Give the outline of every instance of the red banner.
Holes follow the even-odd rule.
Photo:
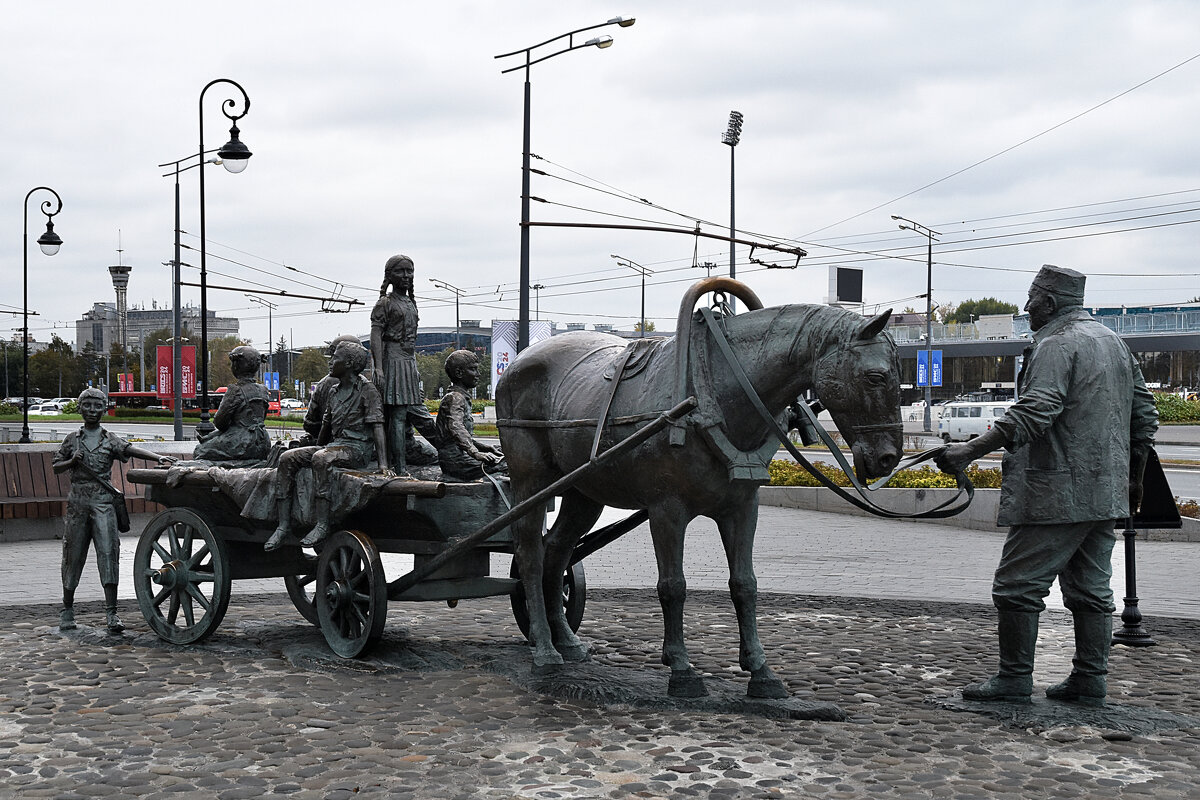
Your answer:
[[[173,385],[173,349],[171,345],[157,345],[156,350],[157,370],[156,391],[158,398],[170,398],[174,396]],[[181,398],[194,398],[196,394],[196,350],[194,346],[185,345],[181,347],[182,375],[181,390]]]

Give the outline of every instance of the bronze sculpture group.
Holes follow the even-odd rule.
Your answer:
[[[388,259],[381,296],[373,311],[370,353],[352,336],[331,342],[329,374],[313,391],[302,442],[280,455],[274,482],[276,528],[264,547],[270,552],[291,543],[297,476],[311,470],[316,524],[298,544],[318,548],[338,521],[330,514],[331,470],[373,468],[388,478],[409,479],[408,466],[437,462],[444,480],[477,481],[507,460],[514,503],[527,502],[567,479],[557,519],[544,535],[544,510],[513,519],[515,557],[526,595],[534,667],[545,668],[587,658],[587,649],[564,616],[562,581],[577,543],[608,506],[646,511],[659,567],[658,593],[664,620],[662,662],[670,667],[669,694],[691,698],[706,694],[704,683],[691,666],[684,638],[683,534],[693,517],[714,519],[725,547],[740,638],[739,663],[750,675],[748,696],[782,698],[788,691],[771,670],[757,632],[753,541],[760,486],[798,396],[809,390],[825,405],[851,449],[859,479],[889,475],[901,457],[897,347],[886,332],[887,313],[868,319],[830,306],[794,305],[766,308],[744,284],[723,277],[699,282],[683,298],[675,338],[628,341],[598,332],[567,333],[531,347],[503,373],[496,399],[502,449],[474,439],[470,397],[478,379],[478,356],[465,350],[452,353],[444,366],[452,382],[435,421],[424,406],[414,356],[417,324],[413,261],[405,255]],[[1039,613],[1050,584],[1057,576],[1075,623],[1076,652],[1071,676],[1046,691],[1051,699],[1084,704],[1104,703],[1113,602],[1109,583],[1114,521],[1137,507],[1139,482],[1156,426],[1155,408],[1135,362],[1121,341],[1082,310],[1084,275],[1047,265],[1033,282],[1026,307],[1036,336],[1020,378],[1021,398],[986,436],[941,451],[938,466],[953,473],[994,448],[1007,448],[999,524],[1011,525],[992,593],[999,613],[1000,667],[997,676],[962,692],[968,700],[1029,702]],[[228,466],[264,455],[265,393],[251,381],[258,353],[244,346],[229,354],[239,383],[229,388],[217,414],[217,433],[197,446],[197,456]],[[106,597],[112,585],[109,625],[115,629],[115,528],[100,482],[75,469],[68,529],[92,518]],[[97,431],[104,398],[80,397],[86,426],[62,447],[54,469],[76,468],[97,443],[109,442],[92,460],[105,471],[114,458],[159,457]],[[583,470],[605,452],[692,397],[698,406],[661,433],[647,437],[602,470]],[[75,534],[64,545],[64,627],[72,626],[71,601],[89,534]],[[732,316],[724,302],[726,292],[744,301],[748,311]],[[694,308],[710,292],[718,298],[712,307]]]

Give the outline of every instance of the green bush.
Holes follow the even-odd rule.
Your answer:
[[[1181,516],[1193,518],[1200,518],[1200,505],[1194,500],[1189,500],[1181,502],[1177,496],[1176,501]]]
[[[78,404],[78,400],[72,400],[64,405],[62,413],[64,414],[79,414]]]
[[[15,404],[4,402],[0,402],[0,415],[16,415],[20,414],[20,409]]]
[[[888,484],[888,488],[957,488],[955,477],[943,473],[928,464],[919,468],[903,470],[894,475]],[[819,486],[818,481],[800,465],[791,461],[774,460],[767,466],[771,479],[770,486]],[[971,464],[966,471],[968,477],[976,488],[999,488],[1001,475],[998,468],[981,468]],[[839,468],[816,461],[812,466],[839,486],[850,486],[849,478]]]
[[[1160,422],[1200,422],[1200,401],[1187,401],[1175,394],[1159,393],[1154,396]]]

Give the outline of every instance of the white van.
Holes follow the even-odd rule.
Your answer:
[[[970,440],[991,430],[994,420],[1004,415],[1014,403],[1010,401],[998,402],[954,402],[945,406],[945,411],[938,424],[938,433],[944,442]]]

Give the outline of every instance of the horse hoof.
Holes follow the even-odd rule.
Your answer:
[[[581,642],[560,646],[556,648],[565,661],[570,662],[581,662],[587,660],[589,655],[589,647]]]
[[[693,669],[689,668],[684,670],[672,670],[670,677],[668,691],[669,696],[679,698],[695,698],[708,696],[708,692],[701,677]]]
[[[535,669],[550,667],[557,667],[563,665],[564,661],[563,656],[556,650],[552,648],[536,648],[533,654],[533,664]]]
[[[758,699],[780,699],[787,698],[789,694],[785,686],[769,668],[765,667],[752,673],[747,692],[748,697]]]

